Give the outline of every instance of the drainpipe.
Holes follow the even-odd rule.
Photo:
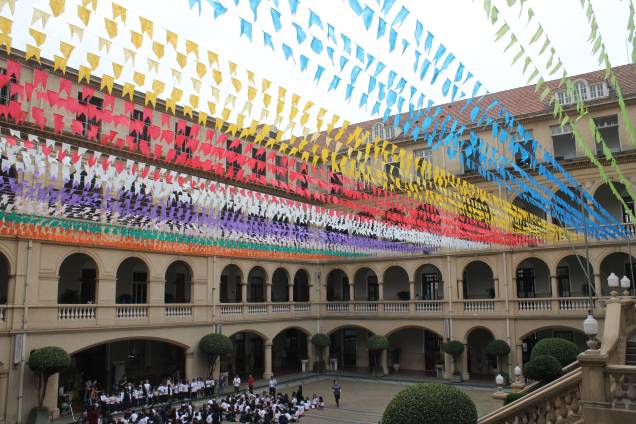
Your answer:
[[[24,277],[23,299],[22,306],[22,340],[20,364],[17,410],[17,424],[22,424],[22,415],[24,391],[25,356],[24,350],[26,346],[26,332],[28,308],[27,305],[27,294],[29,286],[30,266],[32,251],[32,240],[28,240],[26,262]]]
[[[503,255],[503,273],[505,289],[505,297],[506,319],[506,336],[508,345],[511,346],[511,355],[513,355],[515,351],[515,346],[511,344],[510,314],[509,291],[508,277],[507,258],[506,252],[504,250]],[[509,370],[508,375],[512,377],[512,361],[509,360],[508,366]]]
[[[447,255],[447,275],[449,283],[448,290],[447,289],[448,294],[449,312],[449,325],[448,336],[449,340],[453,340],[453,329],[452,306],[452,290],[453,290],[451,274],[451,260],[450,255]]]

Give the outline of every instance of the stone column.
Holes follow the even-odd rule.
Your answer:
[[[464,299],[464,292],[463,287],[464,281],[461,279],[457,279],[457,299],[465,300]]]
[[[383,349],[381,353],[381,357],[380,359],[382,371],[383,375],[387,375],[389,374],[388,365],[388,351],[387,349]]]
[[[495,277],[494,279],[493,277],[493,286],[495,294],[494,299],[499,299],[500,295],[499,282],[499,278]]]
[[[468,344],[463,345],[465,348],[463,353],[462,354],[462,369],[461,371],[463,380],[468,380],[470,379],[470,375],[468,371]]]
[[[51,413],[51,415],[55,420],[59,415],[59,410],[57,406],[58,396],[59,376],[59,372],[50,376],[46,388],[46,394],[44,400],[44,406],[48,408]],[[28,413],[28,410],[24,411],[24,412]]]
[[[378,300],[380,301],[384,301],[384,292],[383,283],[384,282],[380,281],[378,283]]]
[[[594,283],[595,295],[597,298],[602,296],[602,286],[601,275],[599,274],[594,274],[594,278],[593,279]]]
[[[243,303],[247,303],[247,283],[245,282],[241,282],[241,302]]]
[[[523,345],[521,341],[520,343],[516,344],[515,349],[515,357],[514,355],[515,366],[519,365],[517,366],[523,367]]]
[[[96,318],[98,324],[103,324],[108,321],[113,321],[115,318],[116,288],[116,276],[105,276],[99,278],[97,283],[96,304],[102,306],[106,305],[112,307],[98,307],[96,310]]]
[[[306,340],[307,346],[307,356],[309,368],[311,370],[313,370],[313,365],[316,359],[315,360],[315,355],[313,343],[311,341],[311,337],[307,337],[307,342]]]
[[[410,283],[409,281],[409,286],[410,300],[415,300],[416,298],[416,282],[412,281]]]
[[[148,316],[151,322],[158,322],[164,319],[164,308],[158,306],[164,304],[165,298],[165,280],[156,277],[147,282],[147,303],[149,307]]]
[[[263,379],[268,379],[273,375],[272,370],[272,342],[267,340],[264,344],[264,353],[265,369],[263,375]]]
[[[444,358],[444,376],[443,376],[445,380],[451,380],[454,370],[454,362],[452,356],[448,354],[444,353],[443,352]]]
[[[350,301],[354,301],[355,299],[355,286],[351,281],[348,286],[349,292],[349,299]]]
[[[8,369],[4,369],[3,366],[0,370],[0,424],[6,423],[6,406],[8,391],[7,393],[8,385]]]
[[[558,285],[558,281],[557,276],[552,276],[550,277],[551,283],[551,294],[552,298],[556,298],[559,297]]]
[[[294,292],[294,287],[293,283],[288,285],[288,302],[293,302],[294,300],[293,294]]]
[[[189,349],[184,352],[185,360],[185,377],[187,380],[191,380],[199,376],[194,375],[194,352]]]
[[[266,297],[265,301],[268,303],[270,303],[272,298],[272,284],[270,283],[266,283],[265,285]]]
[[[582,370],[582,379],[580,397],[580,403],[582,407],[582,414],[585,422],[604,422],[607,418],[607,413],[605,408],[611,407],[611,399],[607,396],[609,384],[607,380],[609,378],[605,373],[605,369],[608,359],[607,355],[599,353],[601,351],[588,350],[578,356],[578,360]]]

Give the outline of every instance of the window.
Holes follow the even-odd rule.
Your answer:
[[[461,142],[461,154],[460,158],[463,166],[463,170],[464,174],[472,174],[477,173],[479,169],[480,159],[480,155],[478,143],[475,145],[471,144],[471,140],[465,140]]]
[[[523,138],[518,132],[513,135],[513,141],[518,144],[518,148],[519,150],[515,152],[515,161],[517,165],[521,167],[525,167],[529,166],[536,161],[535,154],[536,141],[532,138],[532,130],[526,130]]]
[[[563,105],[576,104],[579,97],[584,101],[592,100],[609,96],[609,89],[607,83],[604,81],[589,84],[584,80],[579,80],[574,83],[574,91],[571,95],[565,90],[558,91],[556,94],[558,101]]]
[[[254,148],[252,151],[252,158],[256,160],[256,162],[252,168],[252,172],[255,177],[259,179],[262,179],[266,177],[266,169],[267,165],[266,160],[266,152],[264,148],[257,148],[259,149]]]
[[[594,122],[601,136],[612,153],[621,152],[620,145],[617,114],[610,116],[594,118]],[[597,142],[597,155],[604,155],[602,145]]]
[[[93,96],[90,97],[90,99],[83,97],[81,90],[78,94],[78,98],[80,105],[84,105],[87,106],[87,114],[81,113],[77,115],[76,119],[81,122],[83,128],[82,131],[82,136],[86,137],[92,140],[97,140],[100,138],[101,124],[97,116],[97,111],[101,111],[103,106],[103,99]]]
[[[343,177],[342,172],[333,172],[329,172],[330,177],[330,181],[332,185],[330,192],[332,194],[337,194],[341,191],[336,187],[343,187]]]
[[[288,163],[287,161],[283,162],[283,156],[278,156],[278,154],[275,158],[275,164],[278,169],[277,169],[276,173],[277,177],[276,177],[279,182],[284,182],[285,184],[288,180],[288,176],[287,167]]]
[[[517,296],[520,298],[535,298],[535,283],[534,268],[519,268],[517,271]]]
[[[144,114],[142,110],[134,110],[131,116],[131,120],[133,120],[135,124],[134,128],[129,134],[133,139],[136,146],[139,146],[139,141],[142,140],[150,142],[150,138],[148,133],[148,129],[151,124],[150,118],[143,119]],[[142,124],[136,124],[138,123],[144,123]]]
[[[389,179],[389,183],[392,183],[392,179],[399,179],[401,174],[400,173],[400,163],[398,162],[389,162],[385,163],[385,171]]]
[[[175,122],[175,148],[178,158],[181,154],[185,154],[188,159],[192,158],[192,148],[188,144],[191,139],[190,136],[192,127],[182,122]]]
[[[571,125],[568,124],[563,126],[558,125],[550,127],[553,142],[554,156],[557,160],[564,160],[576,158],[576,149],[575,140]]]
[[[299,187],[303,189],[307,189],[308,188],[307,171],[307,164],[302,162],[297,162],[296,165],[296,172],[300,173],[301,177],[298,178],[297,183],[297,187]]]
[[[433,159],[432,150],[431,148],[425,148],[423,149],[418,149],[413,151],[414,156],[419,159],[422,159],[427,162],[432,163]],[[417,175],[424,179],[428,179],[432,178],[429,172],[422,172],[421,167],[416,170]]]
[[[399,128],[396,128],[390,125],[386,125],[382,123],[376,123],[371,129],[371,142],[377,138],[384,140],[388,140],[393,139],[399,136],[401,132]]]
[[[233,140],[228,138],[226,144],[228,152],[232,152],[238,154],[238,155],[242,154],[242,145],[239,138]],[[242,169],[238,162],[236,157],[232,161],[229,157],[226,161],[226,172],[230,172],[231,169],[234,175]]]
[[[16,100],[16,95],[10,95],[11,90],[11,86],[13,83],[17,83],[17,79],[15,75],[16,74],[12,74],[9,80],[0,90],[0,105],[8,105],[11,100]],[[0,68],[0,75],[6,75],[8,71],[4,68]]]

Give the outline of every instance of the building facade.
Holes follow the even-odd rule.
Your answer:
[[[34,377],[25,362],[31,350],[44,346],[61,346],[73,356],[73,369],[51,378],[45,404],[55,410],[60,390],[80,397],[84,379],[96,379],[108,390],[126,374],[132,380],[205,377],[208,363],[197,347],[202,336],[219,330],[233,339],[235,354],[221,366],[239,373],[254,373],[266,378],[273,373],[299,372],[305,358],[311,365],[317,358],[309,339],[318,332],[330,335],[329,359],[340,369],[368,369],[370,360],[365,342],[371,334],[387,335],[392,348],[385,365],[399,364],[401,371],[433,375],[441,368],[448,379],[453,367],[441,350],[444,340],[460,340],[467,346],[460,365],[464,378],[491,378],[496,365],[484,352],[488,341],[502,338],[512,347],[507,369],[524,362],[537,339],[552,336],[567,338],[583,346],[582,322],[590,306],[590,289],[595,316],[603,320],[603,297],[609,294],[607,279],[610,273],[633,278],[636,261],[631,251],[632,236],[614,240],[590,240],[588,265],[582,240],[562,240],[546,245],[506,248],[493,245],[480,250],[440,250],[427,254],[367,258],[287,258],[282,254],[247,258],[229,254],[186,253],[93,245],[78,238],[74,241],[0,235],[0,423],[14,423],[36,404]],[[69,156],[87,150],[137,161],[143,148],[152,152],[166,140],[148,134],[159,122],[192,140],[190,128],[198,122],[180,114],[166,122],[160,112],[145,107],[141,96],[127,102],[120,95],[107,100],[97,79],[89,85],[76,83],[69,69],[64,79],[47,64],[26,63],[17,51],[13,57],[0,60],[4,75],[11,75],[0,93],[0,127],[3,136],[53,147],[64,145]],[[576,144],[570,131],[553,118],[548,104],[527,102],[528,87],[497,94],[531,133],[633,235],[629,216]],[[575,78],[585,92],[591,116],[596,119],[624,174],[633,182],[636,177],[636,156],[615,98],[600,71]],[[550,214],[519,201],[492,182],[484,182],[461,153],[451,161],[443,150],[434,150],[402,138],[390,127],[374,122],[363,124],[374,132],[534,214],[559,224]],[[23,181],[29,173],[3,156],[2,175],[3,205],[17,211],[30,207],[15,192],[13,184]],[[223,169],[242,167],[247,175],[259,174],[253,186],[276,195],[280,189],[263,183],[279,174],[284,166],[259,168],[247,161],[242,164],[221,163]],[[636,66],[617,68],[630,117],[636,116]],[[48,206],[74,220],[75,207],[83,208],[82,217],[95,213],[95,222],[106,219],[96,206],[81,200],[69,206],[62,200]],[[129,115],[144,128],[133,132],[115,122],[97,119],[90,106]],[[52,98],[68,89],[67,96],[88,107],[86,115],[76,114]],[[179,156],[191,160],[197,149],[183,142]],[[580,129],[593,150],[596,146],[585,124]],[[479,135],[494,147],[498,142],[488,132]],[[52,176],[48,173],[29,177],[32,184]],[[187,173],[187,163],[175,163],[171,169]],[[48,76],[45,85],[32,84],[43,72]],[[63,192],[65,178],[58,178],[57,187]],[[254,154],[270,159],[270,150]],[[633,209],[633,200],[625,194],[625,203]],[[508,151],[511,160],[526,161]],[[20,109],[26,116],[13,120]],[[33,108],[43,112],[38,120]],[[227,149],[241,150],[228,142]],[[104,134],[112,135],[106,144]]]

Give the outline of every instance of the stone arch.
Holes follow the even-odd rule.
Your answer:
[[[134,255],[123,260],[117,268],[116,279],[116,303],[121,304],[133,303],[136,304],[143,304],[147,303],[148,298],[147,294],[149,277],[149,269],[146,262]]]
[[[234,351],[230,360],[232,371],[238,374],[245,380],[248,374],[252,374],[256,378],[261,377],[265,371],[265,344],[269,341],[265,335],[255,330],[248,329],[236,332],[229,336],[232,341],[234,347]]]
[[[541,326],[527,332],[519,338],[521,344],[522,354],[522,362],[524,363],[529,360],[532,349],[537,342],[544,338],[550,337],[557,338],[563,338],[576,344],[580,351],[586,350],[586,342],[588,338],[581,329],[566,325],[558,325],[547,325]]]
[[[557,205],[556,200],[553,200],[552,205],[551,213],[552,217],[552,223],[559,226],[566,228],[572,228],[574,223],[568,217],[563,215],[564,206],[561,205],[564,203],[570,207],[570,208],[578,211],[579,209],[578,202],[566,195],[566,194],[563,190],[559,190],[554,194],[554,198],[557,198],[563,201],[558,203],[559,205],[558,214],[553,205]],[[572,187],[568,187],[577,197],[581,195],[578,188]]]
[[[193,277],[192,267],[186,262],[182,260],[178,260],[172,262],[166,269],[165,274],[164,301],[166,304],[171,303],[190,303],[192,299]]]
[[[290,279],[289,272],[284,267],[279,267],[274,271],[272,275],[271,290],[271,302],[288,302],[292,300],[289,297],[289,291]]]
[[[594,197],[605,209],[618,223],[625,225],[629,225],[633,235],[633,225],[628,210],[634,215],[634,201],[629,194],[625,186],[621,182],[611,181],[628,207],[627,210],[615,196],[610,187],[607,183],[600,183],[594,190]]]
[[[404,325],[390,331],[386,336],[390,344],[389,361],[392,365],[394,369],[407,370],[419,373],[423,373],[431,376],[435,375],[436,365],[443,361],[442,346],[443,337],[435,331],[425,326],[413,324],[414,325]]]
[[[383,274],[383,282],[384,300],[409,300],[410,298],[409,273],[402,267],[394,264],[386,269]]]
[[[272,339],[272,369],[275,375],[282,372],[302,372],[302,360],[308,359],[308,341],[310,338],[310,332],[299,326],[289,326],[277,333]]]
[[[241,268],[234,264],[228,264],[222,270],[220,278],[220,303],[238,303],[242,301],[242,293],[241,286],[243,282],[243,274]]]
[[[631,264],[630,261],[630,254],[623,252],[612,252],[604,257],[600,264],[599,271],[599,275],[601,283],[602,295],[609,295],[610,291],[607,280],[609,276],[612,272],[620,279],[625,276],[630,279],[631,287],[634,287],[634,278],[636,275],[636,257],[631,256]]]
[[[258,303],[266,302],[268,279],[267,271],[261,266],[255,266],[248,272],[247,287],[247,302]]]
[[[584,256],[570,254],[562,257],[556,264],[556,270],[557,284],[559,297],[583,297],[588,296],[587,267],[587,262]],[[589,266],[590,276],[589,276],[592,288],[594,291],[594,267],[590,262]]]
[[[58,270],[58,274],[59,276],[59,271],[63,263],[71,256],[75,254],[80,254],[88,256],[95,264],[98,270],[100,270],[102,274],[107,274],[109,273],[107,265],[106,267],[103,261],[99,254],[94,251],[90,249],[72,248],[73,249],[66,250],[60,253],[55,259],[56,267],[55,269]],[[147,257],[141,255],[139,256],[144,262],[148,263]]]
[[[485,261],[476,260],[467,264],[463,271],[463,299],[494,299],[496,294],[495,288],[494,275],[491,267]]]
[[[99,271],[96,263],[91,256],[79,252],[68,255],[61,264],[58,270],[58,304],[92,304],[96,303],[97,284]]]
[[[428,300],[440,300],[444,299],[444,284],[443,275],[440,269],[433,264],[424,264],[418,267],[415,272],[415,299]]]
[[[552,296],[551,287],[551,277],[548,265],[541,259],[534,257],[528,257],[519,262],[515,271],[517,298],[546,298]]]
[[[293,286],[293,302],[310,302],[310,293],[309,272],[303,268],[296,270],[294,275]]]
[[[349,278],[346,272],[338,268],[331,270],[327,275],[326,281],[327,291],[327,301],[350,301]]]
[[[438,337],[443,338],[443,335],[441,334],[436,330],[430,327],[424,325],[414,324],[405,324],[407,325],[402,325],[390,330],[390,331],[385,334],[386,338],[400,331],[407,329],[414,329],[430,331],[431,332],[438,336]]]
[[[354,300],[379,301],[379,287],[377,275],[373,269],[369,267],[362,267],[357,270],[354,275]]]
[[[468,331],[465,336],[466,351],[468,367],[467,372],[473,377],[489,377],[493,374],[492,370],[496,368],[496,359],[488,356],[485,349],[488,343],[496,338],[494,334],[489,328],[481,326],[475,326]]]
[[[370,361],[370,357],[367,346],[368,337],[374,333],[362,325],[356,324],[345,324],[332,329],[328,334],[331,340],[331,344],[329,347],[329,358],[337,358],[339,369],[356,369],[369,367]]]
[[[73,348],[69,353],[71,355],[87,350],[99,345],[123,341],[136,340],[143,340],[156,341],[164,343],[171,344],[177,346],[186,350],[192,347],[181,341],[166,337],[152,336],[138,336],[135,335],[131,336],[118,337],[114,338],[105,340],[91,340],[88,344]]]

